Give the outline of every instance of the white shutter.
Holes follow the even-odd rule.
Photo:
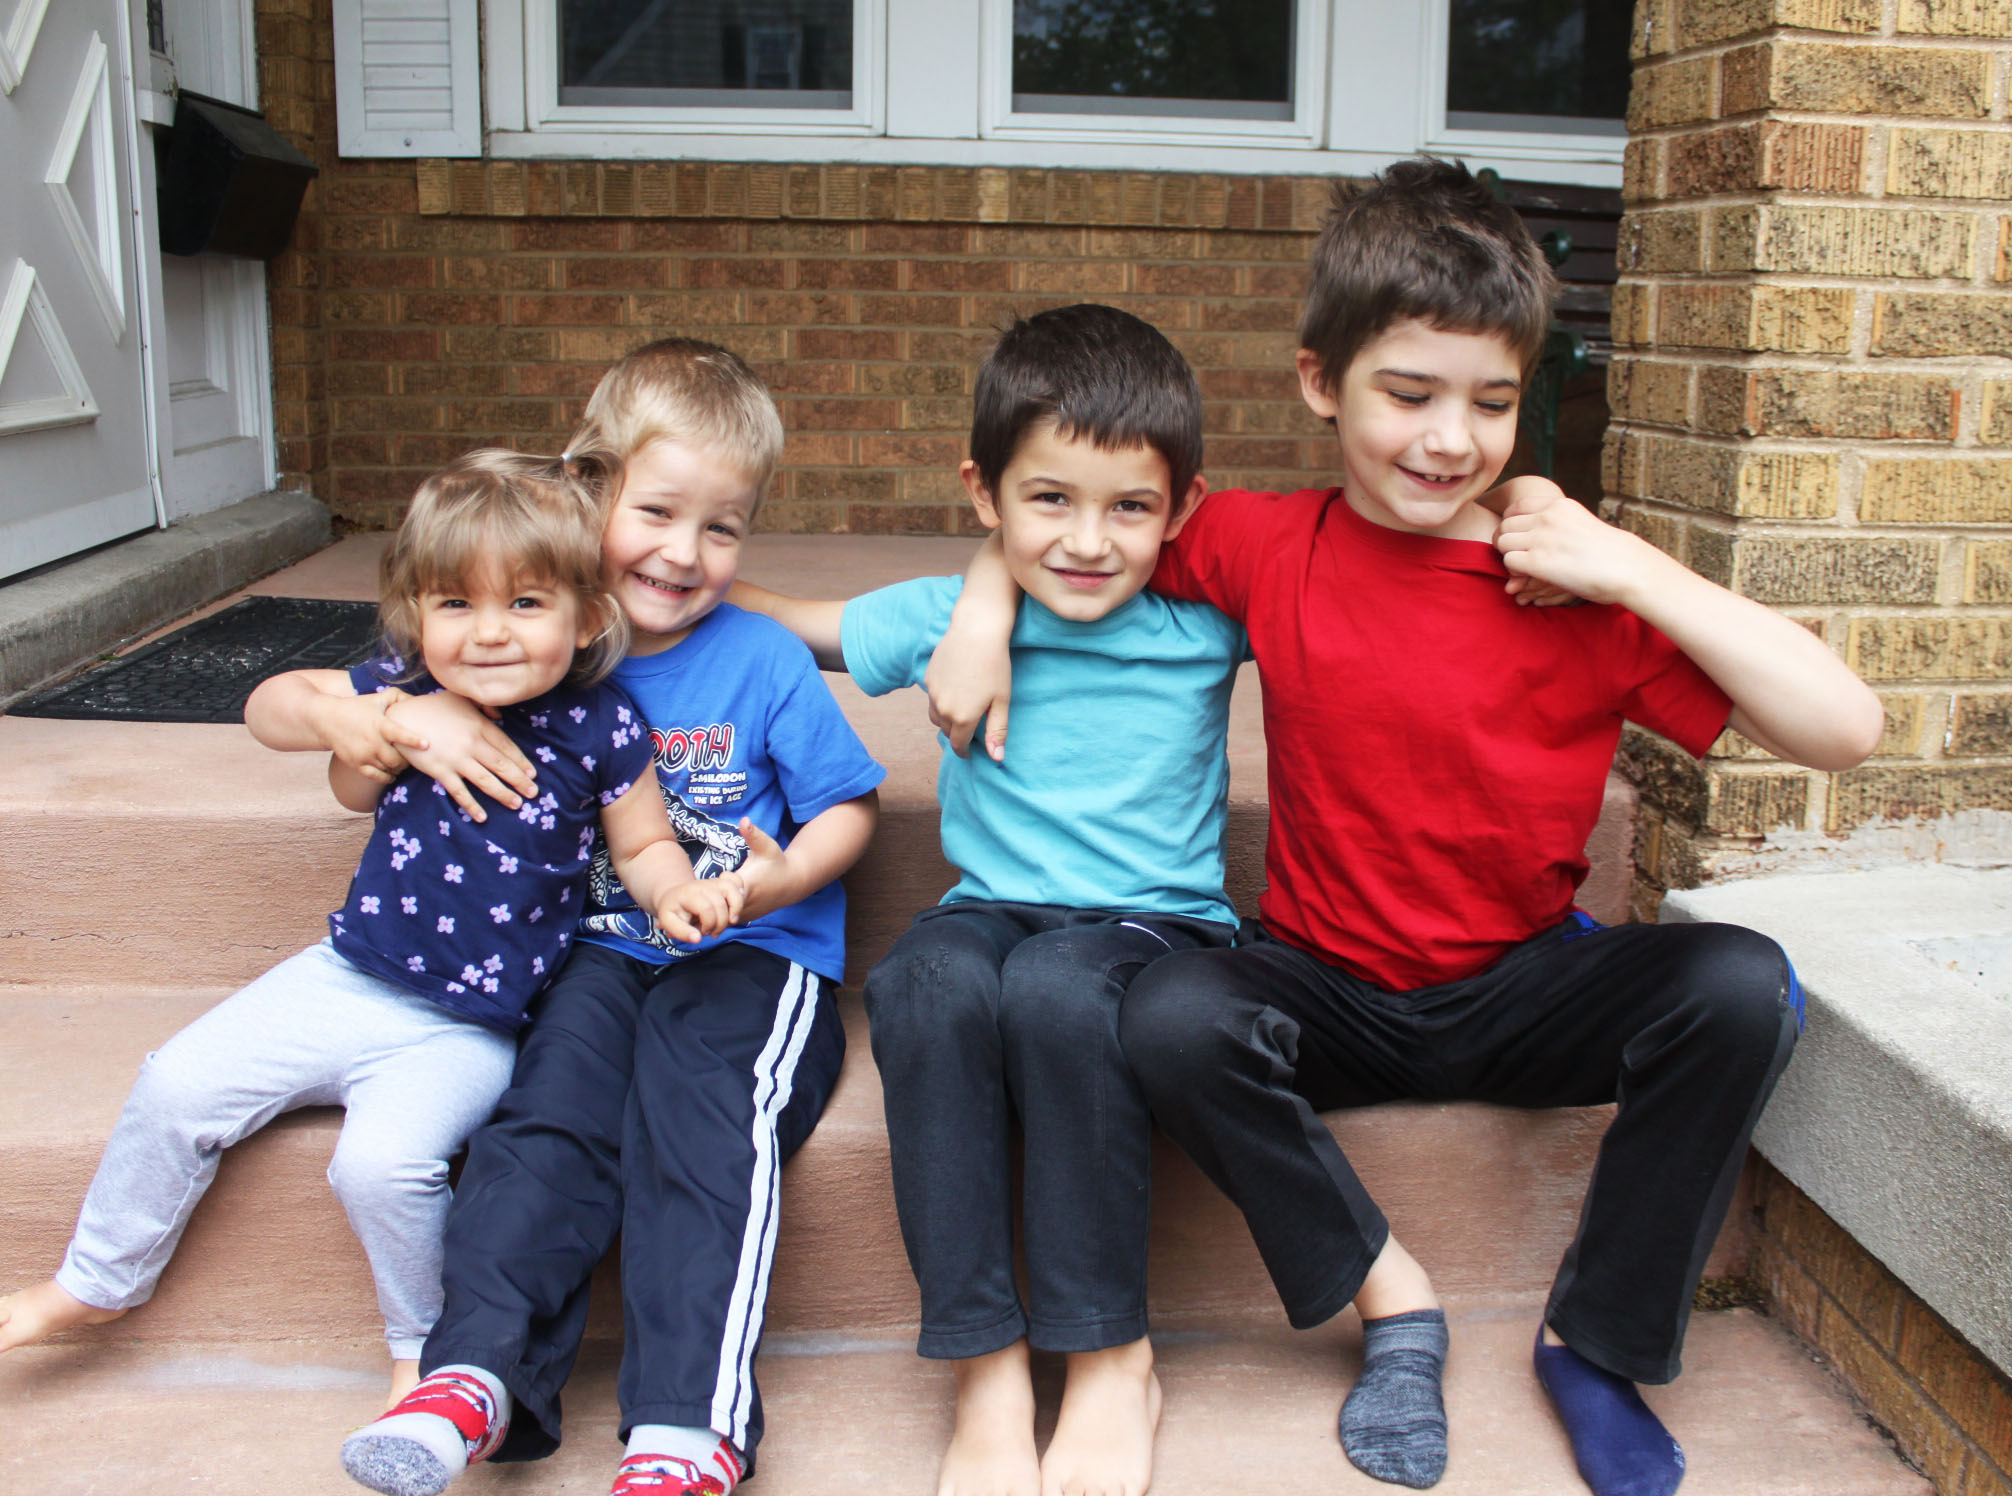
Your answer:
[[[478,0],[333,0],[339,152],[345,156],[394,157],[473,157],[482,154]]]

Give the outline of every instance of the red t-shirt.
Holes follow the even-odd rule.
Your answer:
[[[1620,606],[1520,607],[1502,591],[1508,573],[1492,545],[1383,529],[1356,515],[1338,489],[1285,495],[1231,491],[1211,495],[1164,554],[1151,585],[1172,595],[1211,602],[1245,624],[1261,674],[1271,816],[1260,917],[1273,933],[1388,990],[1411,990],[1475,974],[1570,911],[1624,717],[1702,755],[1726,723],[1730,699],[1661,633]]]

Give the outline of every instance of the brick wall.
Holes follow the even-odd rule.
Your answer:
[[[1662,891],[1722,873],[1837,856],[2003,856],[2012,825],[2012,298],[2012,131],[2007,122],[2007,77],[2012,68],[2012,0],[1640,0],[1614,335],[1605,484],[1612,514],[1709,577],[1784,610],[1818,632],[1882,692],[1889,724],[1877,758],[1839,776],[1787,771],[1732,733],[1700,767],[1643,733],[1628,744],[1647,786],[1637,902],[1651,910]]]
[[[1125,307],[1164,329],[1196,366],[1207,403],[1208,475],[1219,486],[1295,487],[1322,480],[1331,467],[1331,439],[1300,402],[1291,366],[1305,261],[1330,186],[1326,180],[1129,173],[673,163],[344,161],[335,156],[329,0],[257,0],[264,95],[272,121],[322,166],[292,249],[271,267],[280,463],[287,482],[311,487],[344,520],[367,526],[391,522],[423,472],[477,441],[556,451],[605,365],[642,341],[674,333],[714,339],[746,355],[776,392],[789,438],[782,471],[760,518],[766,529],[954,533],[971,525],[955,466],[964,454],[972,375],[997,323],[1010,315],[1092,298]]]
[[[1940,1496],[2012,1496],[2012,1383],[1782,1175],[1755,1156],[1746,1178],[1753,1191],[1752,1270],[1777,1315],[1822,1353],[1914,1464],[1931,1478]]]

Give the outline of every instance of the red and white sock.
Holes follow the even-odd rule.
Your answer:
[[[344,1469],[360,1483],[387,1496],[437,1496],[469,1465],[494,1454],[508,1430],[510,1395],[493,1373],[472,1365],[442,1367],[422,1379],[391,1411],[346,1438],[341,1453]]]
[[[727,1496],[746,1472],[744,1462],[730,1441],[710,1429],[664,1425],[637,1425],[631,1430],[626,1453],[609,1496]]]

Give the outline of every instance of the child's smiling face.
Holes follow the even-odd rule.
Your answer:
[[[710,452],[660,439],[641,447],[626,463],[621,490],[610,511],[603,533],[602,552],[605,581],[635,628],[631,654],[653,654],[682,641],[694,626],[723,600],[736,575],[741,545],[750,527],[759,492],[752,478]]]
[[[1494,533],[1495,517],[1472,502],[1494,484],[1514,448],[1522,372],[1518,356],[1505,338],[1492,334],[1448,331],[1414,319],[1399,322],[1362,347],[1333,386],[1323,388],[1316,356],[1302,348],[1298,359],[1303,399],[1317,415],[1335,420],[1347,502],[1359,515],[1385,528],[1450,538],[1488,540]]]
[[[1146,445],[1104,450],[1087,439],[1059,435],[1052,421],[1030,427],[1000,476],[998,494],[987,492],[973,462],[966,461],[960,471],[983,523],[1000,531],[1006,567],[1023,591],[1063,618],[1084,623],[1105,616],[1145,587],[1157,564],[1161,545],[1177,533],[1203,493],[1203,480],[1197,476],[1184,496],[1171,495],[1168,463],[1160,453]]]
[[[428,674],[444,689],[481,706],[498,707],[530,700],[558,686],[570,671],[576,650],[589,641],[575,593],[525,576],[509,577],[493,563],[455,586],[421,594],[419,648]]]

